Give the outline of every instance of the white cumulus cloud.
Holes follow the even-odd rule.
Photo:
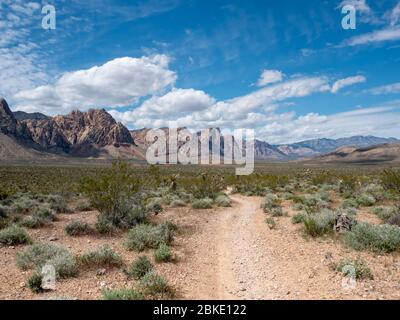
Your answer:
[[[22,91],[14,95],[17,102],[17,109],[27,111],[43,111],[53,114],[60,111],[68,111],[74,108],[85,109],[92,107],[114,107],[127,106],[137,102],[140,97],[157,94],[167,87],[174,84],[177,78],[176,73],[168,69],[169,57],[162,55],[157,55],[152,57],[133,58],[127,57],[114,59],[100,66],[96,66],[89,69],[65,73],[52,85],[41,86],[34,89]]]
[[[257,83],[257,86],[262,87],[267,85],[270,84],[282,81],[284,76],[284,75],[281,71],[275,70],[264,70],[261,75],[260,78]]]

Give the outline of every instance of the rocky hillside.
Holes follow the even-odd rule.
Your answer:
[[[20,144],[15,149],[27,148],[44,153],[76,157],[113,158],[123,158],[144,160],[150,143],[145,138],[149,129],[145,129],[129,131],[123,124],[117,123],[111,115],[104,110],[90,110],[86,112],[74,111],[69,114],[50,117],[40,113],[27,113],[18,111],[13,113],[5,100],[0,98],[0,134],[2,134],[2,140],[9,147],[3,147],[3,159],[8,154],[14,159],[19,152],[11,156],[12,143]],[[340,155],[335,153],[338,148],[351,146],[355,149],[362,147],[369,147],[385,143],[395,143],[400,141],[393,138],[384,138],[356,136],[351,138],[333,139],[315,139],[292,144],[274,145],[259,140],[255,140],[255,156],[257,161],[288,161],[314,157],[329,153],[334,153],[329,155],[330,159]],[[162,128],[166,132],[168,137],[168,128]],[[223,138],[220,144],[223,150]]]
[[[383,144],[372,146],[359,148],[355,147],[343,147],[338,149],[333,152],[315,158],[314,161],[329,163],[348,163],[369,164],[386,162],[387,163],[400,163],[400,143],[392,143],[390,144]]]
[[[110,150],[115,156],[116,152],[110,149],[123,147],[128,148],[133,147],[134,142],[128,129],[120,123],[116,122],[111,115],[104,110],[90,110],[86,112],[74,111],[65,116],[48,117],[38,113],[34,114],[17,112],[15,116],[4,99],[0,99],[0,131],[5,135],[14,139],[19,142],[23,142],[25,147],[30,147],[45,152],[78,156],[97,156],[104,153],[105,150]]]

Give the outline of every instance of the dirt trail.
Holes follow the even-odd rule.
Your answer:
[[[264,234],[268,228],[264,221],[265,217],[260,208],[261,199],[244,197],[237,195],[231,196],[234,203],[233,207],[222,209],[211,215],[199,233],[195,234],[191,240],[195,248],[190,254],[188,270],[191,285],[187,297],[195,299],[272,299],[271,284],[267,282],[268,276],[265,267],[268,263],[268,258],[264,250],[267,246]]]
[[[283,203],[284,211],[288,212],[289,216],[276,219],[277,224],[276,229],[270,230],[265,220],[266,216],[260,207],[263,198],[232,195],[233,207],[199,213],[182,215],[189,225],[195,225],[193,233],[182,238],[184,259],[178,265],[178,274],[166,271],[175,280],[175,284],[180,288],[184,299],[304,299],[372,299],[399,298],[398,289],[400,278],[400,261],[398,255],[379,255],[368,252],[355,252],[344,247],[340,242],[333,239],[305,239],[300,229],[302,225],[293,225],[290,218],[295,214],[288,203]],[[373,270],[376,279],[359,282],[354,290],[344,290],[342,286],[342,275],[331,270],[330,264],[344,259],[360,257],[366,260]]]

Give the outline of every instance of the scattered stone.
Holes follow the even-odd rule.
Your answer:
[[[48,240],[53,242],[54,241],[60,240],[57,238],[59,237],[53,236],[52,236],[48,238]]]
[[[106,269],[102,268],[100,270],[99,268],[96,272],[96,275],[99,276],[105,275],[106,273]]]

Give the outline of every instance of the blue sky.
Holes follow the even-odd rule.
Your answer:
[[[171,120],[180,126],[187,126],[195,129],[216,126],[229,130],[237,128],[254,128],[258,138],[274,143],[284,143],[313,138],[330,137],[335,138],[357,134],[400,137],[400,0],[348,0],[344,1],[298,0],[231,1],[163,0],[137,1],[108,0],[70,1],[63,0],[45,1],[0,0],[0,94],[8,100],[14,110],[39,111],[52,115],[68,113],[73,109],[105,108],[117,119],[132,128],[169,126]],[[43,31],[41,8],[48,3],[55,5],[57,16],[57,29]],[[343,15],[340,10],[346,4],[354,5],[357,13],[357,30],[343,30],[341,22]]]

